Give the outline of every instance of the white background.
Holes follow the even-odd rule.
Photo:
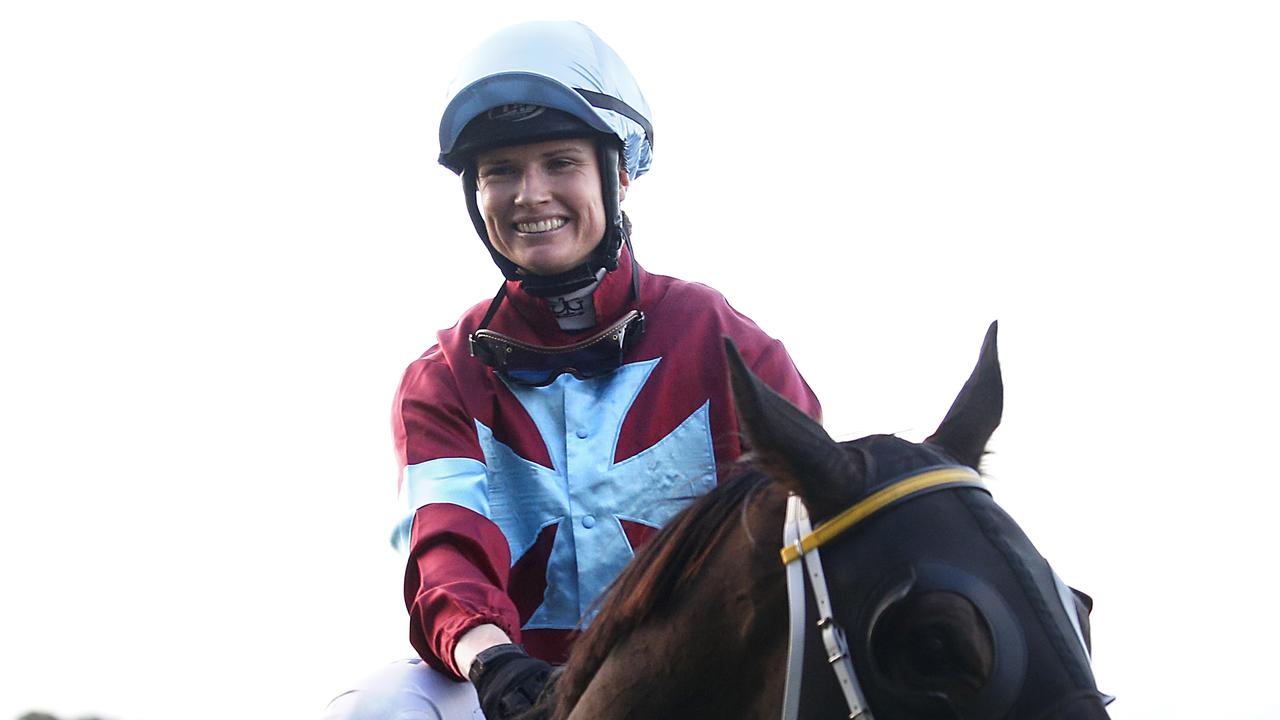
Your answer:
[[[443,91],[462,52],[503,24],[538,17],[583,19],[618,50],[646,90],[657,129],[655,167],[628,195],[639,259],[651,270],[709,283],[786,344],[824,403],[829,431],[842,438],[889,430],[917,440],[930,433],[970,370],[987,323],[999,317],[1007,403],[989,464],[993,490],[1069,582],[1095,595],[1095,671],[1117,718],[1280,716],[1275,687],[1276,405],[1275,243],[1280,237],[1280,49],[1276,6],[1266,2],[915,2],[708,7],[703,4],[310,2],[7,2],[0,6],[0,658],[0,719],[32,709],[133,720],[315,717],[332,693],[408,649],[398,558],[387,545],[396,482],[388,413],[401,370],[470,304],[490,295],[500,280],[469,225],[456,179],[434,162]]]

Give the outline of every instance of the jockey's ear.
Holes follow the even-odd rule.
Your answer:
[[[977,364],[938,429],[925,442],[939,446],[957,461],[977,470],[989,439],[1001,420],[1003,399],[1003,385],[997,350],[997,322],[993,322],[987,331]]]
[[[814,519],[831,516],[851,505],[862,492],[866,468],[861,454],[849,453],[829,436],[822,426],[758,379],[749,369],[731,340],[725,338],[725,345],[732,386],[739,422],[754,461],[777,482],[802,497]]]
[[[619,205],[621,204],[625,198],[626,193],[629,186],[630,180],[624,163],[619,163],[620,167],[619,169],[618,198]]]

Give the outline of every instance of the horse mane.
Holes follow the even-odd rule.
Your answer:
[[[575,643],[569,659],[556,683],[557,712],[553,717],[567,716],[614,647],[656,611],[691,579],[697,576],[722,536],[732,528],[731,519],[768,478],[762,473],[744,463],[738,465],[727,480],[691,504],[669,522],[637,553],[598,603],[599,610],[591,625]]]

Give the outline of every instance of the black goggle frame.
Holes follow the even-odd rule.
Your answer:
[[[643,312],[633,309],[609,327],[581,341],[566,346],[548,347],[523,342],[486,328],[479,329],[469,336],[469,353],[508,381],[520,385],[538,387],[549,385],[562,374],[569,373],[580,379],[587,379],[609,374],[620,367],[626,353],[643,334],[645,321]]]

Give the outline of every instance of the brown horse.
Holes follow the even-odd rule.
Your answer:
[[[852,682],[869,709],[863,718],[1001,718],[1063,720],[1106,718],[1105,698],[1095,687],[1088,659],[1087,597],[1066,589],[1011,518],[992,501],[975,472],[1001,416],[1002,386],[992,323],[975,370],[937,431],[921,445],[883,434],[837,444],[820,427],[752,376],[730,344],[728,350],[741,424],[753,451],[722,486],[693,504],[650,542],[610,588],[592,625],[579,640],[542,713],[575,720],[781,717],[788,664],[788,587],[780,552],[788,495],[799,495],[823,535],[820,551],[803,545],[791,558],[810,553],[824,567],[831,600],[831,626],[843,628],[852,660]],[[818,617],[813,594],[805,591],[808,619],[798,694],[800,718],[850,718],[862,709],[851,712],[813,620]],[[886,496],[938,474],[971,480],[938,484],[885,504]]]

